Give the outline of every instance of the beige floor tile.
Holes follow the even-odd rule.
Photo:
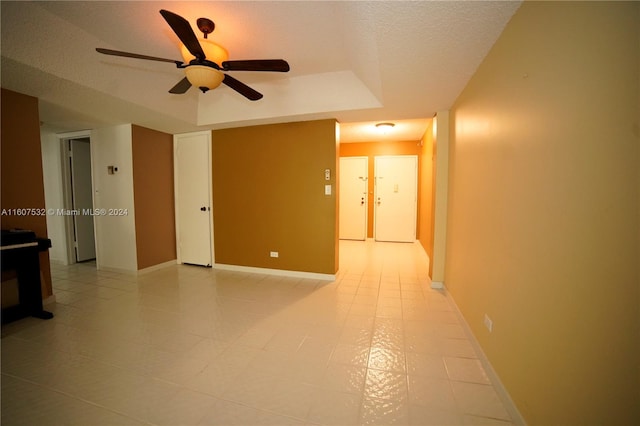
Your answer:
[[[409,425],[422,426],[459,426],[463,424],[463,419],[461,414],[455,410],[441,410],[419,405],[409,404]]]
[[[301,420],[288,417],[236,403],[220,399],[217,399],[214,403],[204,414],[200,421],[199,425],[206,426],[220,426],[233,425],[242,426],[253,425],[257,426],[264,425],[270,425],[274,426],[279,425],[302,425],[306,423]]]
[[[338,343],[335,347],[330,359],[330,362],[334,363],[350,365],[358,367],[367,367],[370,349],[370,347],[368,346]]]
[[[404,352],[396,350],[383,348],[375,346],[370,349],[368,367],[373,369],[398,372],[402,373],[406,372],[406,361]]]
[[[308,422],[325,425],[354,425],[358,423],[361,403],[361,395],[359,394],[336,392],[338,391],[323,391],[316,393],[307,418]]]
[[[451,380],[483,384],[491,384],[491,383],[479,359],[476,359],[449,357],[444,357],[444,360],[448,375]]]
[[[409,406],[405,400],[401,399],[380,399],[365,397],[362,404],[360,414],[360,424],[367,425],[404,425],[409,423]]]
[[[368,369],[365,381],[364,396],[370,399],[385,399],[403,401],[407,401],[407,378],[406,374],[392,371],[377,370],[373,369]]]
[[[326,370],[323,371],[323,377],[318,386],[323,389],[334,391],[341,393],[351,393],[361,395],[363,391],[366,375],[366,368],[340,364],[329,364]]]
[[[459,408],[466,414],[477,416],[510,421],[511,419],[502,402],[493,387],[489,385],[478,384],[458,382],[451,382],[456,401]]]
[[[407,370],[407,374],[411,376],[421,376],[430,378],[445,379],[449,378],[445,366],[443,357],[436,355],[431,355],[412,352],[408,352],[404,355],[406,356]]]
[[[456,411],[457,407],[449,380],[445,379],[432,378],[420,376],[408,376],[409,400],[410,404],[415,405],[432,408],[436,410],[449,411]]]
[[[344,241],[340,242],[340,270],[334,282],[215,270],[178,264],[140,275],[95,270],[95,264],[51,265],[57,303],[48,307],[56,316],[48,322],[29,318],[2,327],[2,424],[20,425],[60,425],[197,424],[201,425],[432,424],[511,424],[506,409],[489,381],[455,311],[445,293],[429,288],[428,266],[418,245]]]

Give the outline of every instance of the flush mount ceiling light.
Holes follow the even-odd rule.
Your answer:
[[[376,127],[379,133],[384,134],[386,134],[390,132],[395,125],[394,123],[386,122],[382,122],[384,123],[380,123],[376,124]]]

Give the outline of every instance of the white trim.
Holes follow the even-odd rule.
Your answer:
[[[90,137],[91,135],[91,129],[85,129],[87,130],[76,131],[66,132],[56,133],[56,136],[60,139],[75,139],[79,138]]]
[[[478,356],[496,392],[502,401],[505,408],[509,414],[514,425],[526,425],[525,421],[507,390],[494,369],[472,331],[453,298],[445,287],[444,292],[453,307],[455,312],[458,317],[466,335]]]
[[[439,281],[431,281],[431,288],[434,289],[444,289],[445,287],[443,282]]]
[[[322,280],[331,281],[335,281],[337,275],[333,274],[326,274],[300,271],[286,270],[264,268],[243,266],[236,265],[222,264],[215,263],[213,267],[215,269],[258,274],[274,275],[299,278]]]
[[[177,262],[174,258],[174,260],[169,261],[158,264],[145,268],[141,269],[137,271],[137,274],[144,274],[175,265],[177,264]]]
[[[69,210],[73,210],[72,197],[72,189],[71,167],[69,160],[69,140],[78,139],[89,138],[90,150],[91,183],[92,191],[92,209],[95,209],[95,203],[96,185],[94,172],[96,159],[95,160],[94,144],[91,144],[92,130],[85,130],[57,133],[61,154],[62,190],[63,208]],[[66,215],[64,218],[64,228],[66,239],[65,243],[67,257],[65,265],[70,265],[78,263],[76,258],[74,228],[74,220],[72,215]],[[96,257],[96,264],[99,264],[99,245],[97,241],[97,233],[95,219],[94,221],[93,228]]]
[[[138,270],[130,270],[121,268],[117,268],[105,266],[97,266],[97,263],[96,265],[96,270],[99,271],[113,272],[128,275],[133,276],[137,275]]]
[[[85,137],[79,135],[78,132],[73,132],[77,136],[67,136],[59,135],[59,144],[61,155],[62,189],[62,196],[63,208],[69,210],[73,209],[72,202],[72,195],[71,170],[69,156],[68,141],[74,137]],[[76,264],[74,240],[73,219],[71,215],[66,215],[63,219],[65,239],[66,259],[67,265]],[[92,157],[92,161],[91,168],[94,166]]]

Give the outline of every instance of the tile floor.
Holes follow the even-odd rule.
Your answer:
[[[403,244],[341,241],[340,248],[340,272],[335,282],[223,271],[184,265],[171,266],[137,276],[96,270],[93,265],[51,266],[57,303],[47,307],[56,314],[49,322],[29,318],[2,327],[1,424],[6,425],[313,425],[395,424],[422,425],[512,425],[507,403],[499,398],[445,293],[430,289],[424,252],[417,244]]]

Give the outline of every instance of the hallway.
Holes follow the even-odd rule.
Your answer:
[[[512,424],[508,402],[502,401],[488,377],[454,307],[444,293],[430,288],[427,259],[419,244],[410,244],[340,241],[340,271],[335,282],[242,273],[178,265],[138,275],[96,271],[93,265],[51,266],[57,304],[48,306],[56,316],[48,322],[29,318],[2,328],[2,425],[62,424],[95,425],[245,425],[388,424],[437,425]]]

